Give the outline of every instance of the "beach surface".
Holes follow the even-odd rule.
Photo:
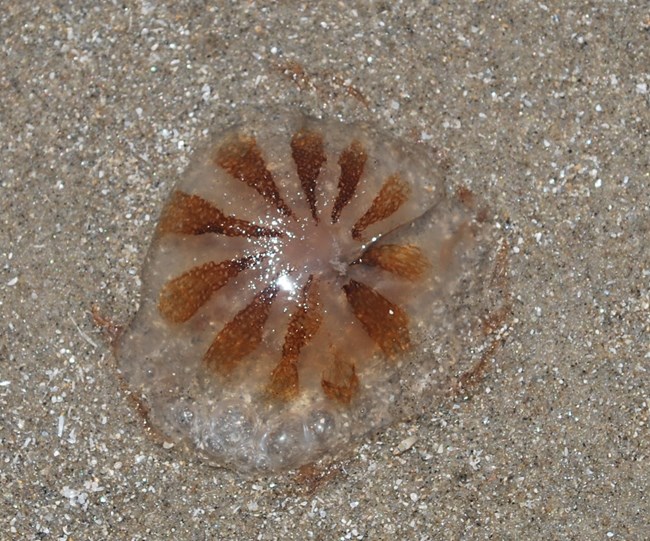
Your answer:
[[[647,540],[650,509],[650,15],[645,2],[347,2],[213,3],[187,1],[97,3],[80,2],[6,3],[0,15],[0,131],[0,437],[0,537],[19,540],[294,539],[438,540],[504,539]],[[161,208],[192,153],[215,127],[279,107],[316,116],[371,122],[398,137],[443,148],[449,158],[448,186],[467,187],[488,204],[507,241],[512,311],[503,345],[495,351],[480,382],[463,394],[433,397],[430,410],[362,442],[330,470],[251,478],[205,464],[183,449],[154,442],[122,390],[105,335],[92,319],[93,306],[114,323],[127,323],[139,308],[142,268]]]

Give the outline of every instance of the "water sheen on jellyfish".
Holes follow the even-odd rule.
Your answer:
[[[128,387],[146,409],[149,422],[167,439],[187,445],[215,464],[245,472],[281,471],[343,453],[388,423],[404,419],[425,409],[459,369],[457,343],[480,350],[480,342],[468,343],[467,336],[481,336],[481,323],[493,300],[488,286],[495,260],[495,227],[476,211],[470,197],[448,194],[444,182],[446,166],[438,153],[428,146],[401,141],[369,127],[281,114],[225,131],[193,157],[190,167],[173,190],[161,214],[143,273],[142,303],[137,315],[115,343],[118,368]]]

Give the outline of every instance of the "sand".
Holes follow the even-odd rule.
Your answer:
[[[649,15],[645,2],[358,2],[323,2],[308,8],[296,3],[204,3],[192,0],[175,2],[5,4],[1,16],[0,127],[4,137],[0,153],[0,530],[2,539],[301,539],[612,539],[648,539],[650,468],[649,402],[650,338],[650,98]],[[449,186],[467,186],[489,203],[508,240],[513,310],[507,337],[478,385],[462,395],[433,397],[430,411],[361,443],[322,480],[281,474],[252,480],[205,464],[180,449],[155,443],[120,388],[106,341],[89,316],[93,304],[116,323],[128,322],[138,307],[142,264],[163,202],[191,156],[213,125],[236,121],[244,110],[262,112],[273,105],[313,114],[371,121],[398,136],[442,147],[450,156]]]

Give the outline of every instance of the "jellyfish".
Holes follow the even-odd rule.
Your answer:
[[[194,157],[163,207],[144,266],[140,309],[114,345],[120,377],[146,411],[147,420],[165,439],[180,444],[217,465],[243,472],[277,472],[340,456],[386,425],[424,412],[459,373],[458,343],[477,354],[487,333],[482,323],[495,306],[493,281],[499,232],[468,190],[452,191],[445,182],[448,161],[443,153],[427,145],[402,140],[369,125],[312,118],[300,114],[278,113],[218,132]]]

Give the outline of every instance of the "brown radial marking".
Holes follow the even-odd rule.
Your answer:
[[[339,158],[338,163],[341,169],[338,186],[338,194],[333,207],[331,217],[332,223],[337,223],[344,207],[349,203],[355,192],[359,181],[363,173],[367,159],[367,155],[365,150],[361,143],[357,141],[353,141],[348,148],[344,150]]]
[[[360,241],[362,233],[371,225],[387,218],[397,211],[407,199],[410,193],[410,189],[407,183],[402,180],[398,175],[393,175],[385,181],[379,193],[374,199],[369,209],[359,219],[353,226],[352,233],[353,238]]]
[[[289,401],[297,397],[299,393],[299,376],[297,367],[295,362],[283,358],[276,366],[273,370],[271,375],[270,382],[267,388],[267,394],[271,397],[283,401]]]
[[[363,253],[358,262],[372,266],[376,266],[385,270],[402,278],[413,281],[418,280],[431,265],[424,255],[421,249],[413,245],[399,245],[387,244],[385,245],[372,245]]]
[[[294,214],[281,197],[272,174],[268,169],[261,151],[254,137],[239,135],[232,138],[217,149],[214,159],[216,164],[224,169],[235,178],[242,181],[254,189],[283,214],[295,218]]]
[[[318,331],[322,320],[322,311],[320,301],[319,283],[311,275],[303,288],[299,305],[292,315],[288,327],[283,348],[281,360],[271,374],[271,379],[268,389],[269,395],[284,400],[289,400],[296,397],[299,391],[298,373],[297,366],[299,355],[302,349]]]
[[[365,284],[351,280],[343,288],[353,312],[362,325],[369,336],[381,349],[387,356],[392,358],[401,352],[410,349],[409,320],[408,315],[399,307]]]
[[[166,205],[159,220],[158,229],[159,234],[169,234],[173,233],[191,235],[200,235],[206,233],[216,233],[231,236],[260,237],[280,236],[279,232],[275,230],[258,226],[249,222],[226,215],[209,202],[197,195],[191,195],[181,191],[175,191]]]
[[[323,375],[321,382],[321,386],[325,395],[331,400],[335,400],[343,404],[349,404],[358,391],[359,384],[359,380],[353,363],[346,362],[336,357],[331,367]]]
[[[167,282],[162,289],[159,297],[158,308],[164,318],[171,323],[181,323],[190,319],[196,312],[213,294],[227,283],[229,279],[235,276],[244,269],[249,268],[260,259],[252,256],[239,259],[229,260],[217,263],[213,261],[193,268],[177,277]]]
[[[322,319],[322,310],[320,300],[319,282],[311,275],[302,290],[301,300],[297,309],[292,315],[288,328],[283,347],[283,359],[288,359],[293,362],[297,360],[301,350],[317,332],[320,326]]]
[[[322,135],[318,133],[309,131],[298,131],[293,137],[291,142],[292,154],[297,169],[297,173],[310,208],[312,216],[317,224],[319,221],[317,213],[315,186],[322,167],[326,160],[326,156],[324,151]]]
[[[204,356],[203,360],[207,367],[223,375],[229,375],[244,357],[254,351],[259,345],[262,339],[264,329],[269,313],[271,305],[278,291],[278,287],[274,285],[268,287],[256,296],[251,303],[234,316],[232,320],[227,323],[214,340]]]

